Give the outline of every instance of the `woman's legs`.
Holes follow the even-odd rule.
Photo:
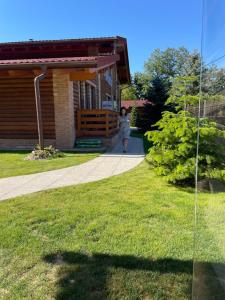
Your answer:
[[[128,139],[126,138],[124,138],[123,141],[123,151],[126,152],[127,152],[128,143]]]

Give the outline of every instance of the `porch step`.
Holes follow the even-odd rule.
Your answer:
[[[99,139],[94,138],[90,138],[86,139],[87,138],[81,138],[76,141],[75,147],[75,151],[81,152],[104,152],[106,149],[107,148],[102,145],[102,141]]]
[[[90,147],[90,148],[94,147],[92,148],[101,147],[102,145],[102,141],[99,139],[78,139],[76,142],[76,146],[85,148],[86,147]]]

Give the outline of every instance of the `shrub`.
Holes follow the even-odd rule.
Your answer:
[[[193,117],[186,111],[179,111],[178,113],[168,112],[164,112],[161,120],[156,124],[159,130],[151,131],[147,132],[146,134],[149,140],[154,143],[149,152],[148,159],[155,168],[157,173],[165,176],[169,182],[178,183],[194,183],[196,158],[197,136],[197,119]],[[225,179],[224,168],[223,164],[225,160],[224,147],[221,143],[217,143],[217,140],[222,138],[224,142],[225,135],[225,131],[218,129],[215,122],[213,122],[206,118],[200,119],[200,126],[199,165],[198,173],[199,177],[199,180],[208,178]]]
[[[131,126],[136,127],[137,125],[137,107],[135,106],[133,106],[131,112]]]
[[[63,153],[56,149],[52,146],[51,145],[42,149],[41,148],[39,145],[36,145],[34,149],[25,159],[26,160],[39,160],[52,158],[63,157],[64,155]]]

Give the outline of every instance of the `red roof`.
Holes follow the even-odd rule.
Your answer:
[[[134,106],[139,107],[143,107],[145,104],[150,103],[151,103],[150,101],[145,99],[146,100],[125,100],[121,101],[121,106],[123,106],[127,109],[128,109]]]
[[[111,36],[109,37],[98,37],[76,38],[62,39],[44,40],[35,40],[31,39],[27,41],[22,41],[4,42],[0,42],[0,46],[4,45],[19,44],[35,44],[40,43],[40,44],[60,42],[60,43],[65,42],[76,42],[80,41],[84,42],[97,41],[104,41],[117,40],[119,39],[124,40],[126,39],[120,36]]]
[[[0,65],[20,64],[27,64],[39,63],[43,63],[62,62],[69,62],[92,61],[96,61],[97,59],[97,57],[93,57],[89,56],[90,57],[85,56],[87,57],[70,57],[52,58],[43,58],[25,59],[18,59],[4,60],[0,60]]]
[[[92,63],[98,68],[102,67],[108,64],[110,64],[118,60],[120,56],[116,55],[108,55],[104,56],[94,56],[74,57],[67,57],[47,58],[38,58],[18,59],[14,59],[0,60],[0,67],[6,67],[18,65],[17,66],[25,65],[29,66],[30,65],[32,66],[36,64],[54,64],[75,63],[88,63],[92,64]]]
[[[126,83],[130,83],[130,75],[128,54],[127,45],[127,41],[124,37],[116,36],[114,37],[87,38],[54,40],[41,40],[37,41],[33,40],[17,42],[0,43],[0,68],[12,67],[27,68],[29,65],[34,66],[38,64],[47,64],[55,65],[55,67],[62,67],[63,62],[65,67],[70,64],[71,67],[79,66],[79,62],[82,64],[88,63],[92,64],[92,61],[85,59],[79,59],[81,57],[96,56],[94,55],[103,56],[118,54],[118,60],[114,60],[115,64],[117,61],[118,74],[119,80],[121,84]],[[98,68],[100,63],[103,64],[103,61],[98,61]],[[90,67],[95,67],[94,64]],[[78,60],[74,58],[78,57]],[[57,60],[53,59],[57,57]]]

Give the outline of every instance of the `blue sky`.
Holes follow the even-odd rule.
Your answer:
[[[131,72],[142,71],[144,62],[155,48],[160,48],[186,46],[189,50],[199,49],[200,45],[201,17],[201,0],[106,0],[40,0],[36,1],[30,0],[0,0],[0,42],[11,41],[27,40],[31,38],[36,39],[52,39],[119,35],[127,38],[130,62]]]

